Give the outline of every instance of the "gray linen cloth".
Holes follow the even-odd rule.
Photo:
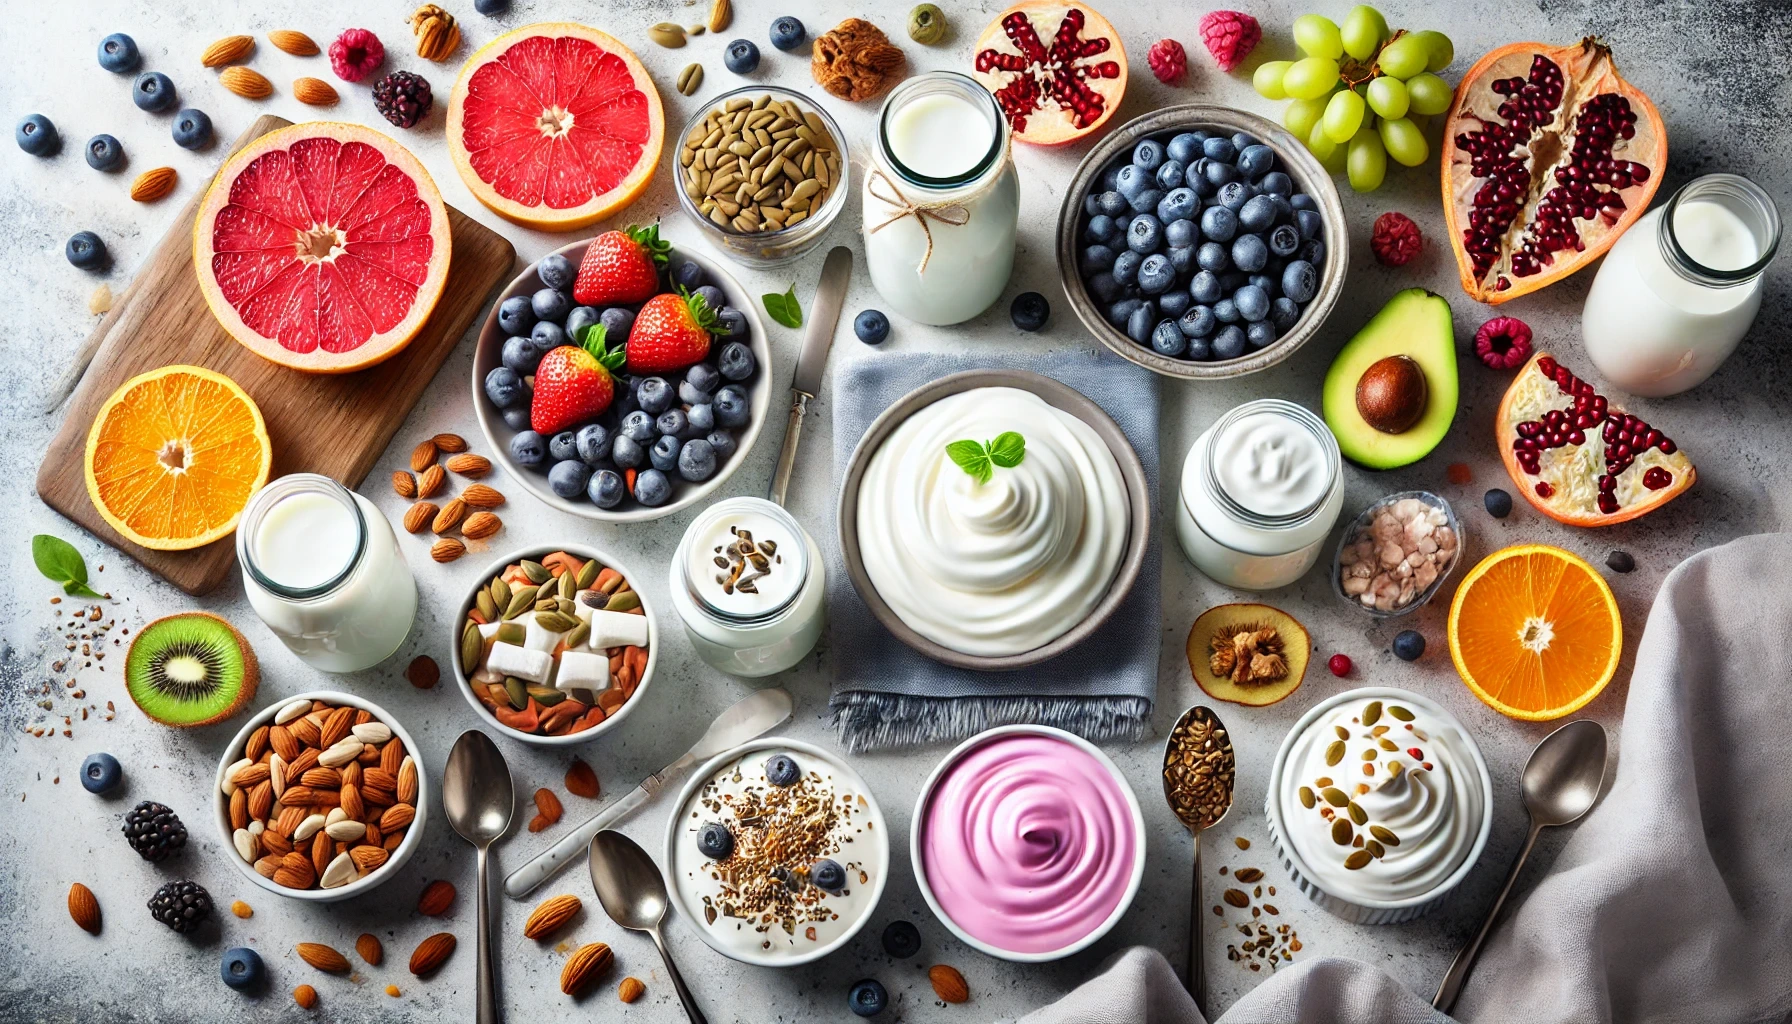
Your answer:
[[[957,740],[1003,724],[1032,723],[1059,727],[1098,742],[1130,742],[1142,738],[1155,694],[1158,674],[1161,556],[1159,516],[1153,510],[1151,540],[1140,575],[1125,601],[1103,627],[1070,651],[1032,668],[1002,673],[979,673],[942,665],[907,647],[876,621],[847,578],[835,530],[822,539],[829,571],[828,604],[834,672],[830,709],[843,747],[854,752]],[[950,374],[971,368],[1028,369],[1071,386],[1100,405],[1125,433],[1146,471],[1148,494],[1157,496],[1159,403],[1156,374],[1111,355],[1067,350],[1028,357],[969,358],[938,353],[886,354],[859,362],[842,372],[838,397],[833,401],[835,458],[833,482],[837,494],[852,451],[877,415],[915,387]]]
[[[1545,878],[1514,894],[1515,905],[1496,926],[1456,1006],[1459,1019],[1476,1024],[1571,1022],[1768,1022],[1792,1018],[1792,716],[1792,533],[1743,538],[1691,557],[1670,574],[1657,596],[1639,647],[1629,689],[1615,780],[1599,804],[1577,827]],[[1372,1024],[1446,1021],[1422,998],[1372,966],[1344,959],[1320,959],[1284,968],[1228,1010],[1218,1024],[1289,1022]],[[1205,1024],[1161,954],[1137,948],[1123,952],[1108,970],[1058,1002],[1023,1019],[1024,1024]]]

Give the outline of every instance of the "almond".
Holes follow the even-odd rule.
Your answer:
[[[292,82],[292,95],[301,103],[314,106],[333,106],[339,102],[339,95],[332,85],[322,80],[314,77],[299,77]]]
[[[303,984],[296,987],[292,992],[296,1003],[306,1010],[312,1009],[318,1003],[318,996],[316,991],[311,985]]]
[[[300,756],[300,746],[289,730],[285,725],[275,725],[270,728],[269,735],[269,743],[273,750],[289,764]]]
[[[438,455],[438,450],[433,439],[426,439],[415,447],[411,456],[410,463],[412,470],[419,473],[435,463]]]
[[[264,99],[273,94],[274,90],[272,83],[263,75],[252,69],[241,66],[229,66],[220,73],[219,82],[231,92],[243,98],[255,100]]]
[[[251,821],[264,821],[271,815],[274,798],[272,782],[271,779],[258,783],[248,791],[248,810]]]
[[[256,785],[267,780],[270,775],[269,766],[264,763],[255,763],[244,767],[232,775],[232,782],[239,788],[252,788]]]
[[[468,451],[469,444],[460,435],[452,433],[441,433],[434,436],[432,440],[440,452],[452,455]]]
[[[249,35],[232,35],[216,41],[205,49],[201,58],[203,66],[207,68],[217,68],[240,61],[252,53],[255,47],[255,39]]]
[[[270,726],[263,725],[252,732],[245,744],[244,756],[252,761],[258,762],[263,760],[263,755],[270,750],[268,737]]]
[[[257,873],[266,878],[278,881],[281,868],[281,859],[279,855],[269,854],[259,858],[253,866]],[[264,833],[264,838],[273,833]]]
[[[411,973],[420,976],[426,975],[438,969],[447,959],[455,948],[457,940],[452,933],[444,932],[429,936],[421,942],[412,955],[409,966]]]
[[[565,785],[569,792],[586,799],[594,799],[600,795],[600,783],[594,771],[586,762],[575,758],[567,771],[565,778]]]
[[[418,490],[416,479],[409,471],[399,470],[392,473],[392,484],[394,492],[399,496],[406,499],[412,499],[416,498]]]
[[[132,200],[146,203],[155,202],[169,195],[175,189],[179,176],[173,167],[159,167],[144,172],[136,178],[131,187],[130,196]]]
[[[404,516],[403,527],[407,532],[415,534],[426,528],[433,520],[439,510],[435,504],[421,500],[409,508]]]
[[[563,894],[546,899],[532,912],[525,923],[524,934],[526,938],[538,939],[548,936],[563,926],[582,909],[582,902],[576,895]]]
[[[344,955],[330,946],[318,943],[303,942],[296,945],[296,952],[303,961],[318,970],[333,973],[347,973],[351,965]]]
[[[400,803],[415,805],[418,795],[419,784],[417,770],[414,760],[407,757],[401,765],[398,775],[395,794]]]
[[[603,943],[592,943],[579,947],[567,961],[561,974],[561,989],[564,994],[576,996],[593,980],[608,971],[613,963],[614,956],[610,947]]]
[[[425,498],[433,497],[442,491],[447,482],[445,469],[438,465],[432,465],[423,470],[418,480],[418,498]]]
[[[315,872],[321,879],[329,868],[334,852],[334,839],[325,828],[319,828],[312,838],[311,849],[311,860]]]
[[[438,917],[448,910],[456,895],[455,887],[446,880],[439,879],[431,882],[425,887],[420,895],[417,911],[425,916]]]
[[[415,811],[414,806],[404,803],[397,803],[388,808],[381,817],[378,824],[382,833],[390,834],[407,826],[414,819]]]
[[[491,469],[491,464],[488,459],[473,453],[462,453],[454,455],[446,461],[446,466],[449,471],[470,478],[478,478],[487,474]]]
[[[639,999],[645,992],[645,984],[636,978],[631,976],[623,979],[618,988],[618,998],[625,1003],[631,1003]]]
[[[494,488],[483,484],[476,483],[470,485],[463,490],[461,497],[470,506],[487,509],[499,507],[505,504],[506,500],[504,496]]]
[[[339,804],[349,819],[359,822],[364,821],[366,813],[358,785],[346,784],[340,789]]]
[[[383,946],[377,937],[369,933],[365,933],[357,938],[355,946],[358,955],[367,963],[372,966],[379,966],[383,960]]]
[[[68,910],[75,923],[84,930],[95,935],[99,934],[101,927],[101,912],[96,898],[91,890],[82,883],[77,882],[72,884],[67,897]]]
[[[462,525],[461,531],[463,536],[470,539],[482,539],[492,536],[502,528],[502,520],[489,511],[480,510],[469,515]],[[465,505],[464,499],[455,499]]]
[[[387,861],[389,854],[381,846],[364,844],[352,847],[349,851],[352,860],[362,872],[370,872],[377,869]]]
[[[459,524],[466,515],[468,507],[464,500],[457,497],[449,500],[442,508],[434,519],[431,525],[431,531],[439,535],[445,534]]]
[[[955,968],[944,964],[931,966],[928,973],[929,979],[938,998],[947,1003],[955,1004],[967,1002],[970,997],[967,984],[962,974]]]
[[[314,767],[306,771],[301,777],[300,782],[304,787],[315,788],[339,788],[342,784],[342,774],[338,769],[326,767]],[[296,800],[283,802],[298,802]]]
[[[454,561],[465,554],[466,548],[462,542],[453,538],[444,538],[431,547],[431,557],[439,563],[446,563]]]
[[[268,33],[268,39],[275,47],[288,54],[301,57],[316,56],[321,52],[319,47],[307,34],[294,30],[276,30]]]
[[[229,798],[228,811],[233,829],[246,828],[249,820],[247,791],[238,788]]]
[[[355,708],[348,706],[344,706],[332,711],[321,731],[321,745],[327,748],[336,744],[348,735],[353,723]]]

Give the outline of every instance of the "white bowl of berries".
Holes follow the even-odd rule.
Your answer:
[[[481,429],[509,474],[541,501],[571,514],[605,523],[655,520],[705,500],[746,460],[772,404],[766,335],[749,294],[717,262],[685,249],[672,250],[652,228],[630,227],[562,246],[513,279],[482,328],[474,358],[473,393]]]

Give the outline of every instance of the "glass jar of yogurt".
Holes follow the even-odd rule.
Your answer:
[[[250,604],[262,620],[297,656],[316,669],[337,673],[356,671],[378,664],[397,650],[409,633],[417,607],[417,587],[389,523],[372,503],[326,476],[302,472],[281,477],[257,492],[244,512],[236,534],[237,552]]]
[[[1266,591],[1291,584],[1313,567],[1342,507],[1341,455],[1336,440],[1322,421],[1306,408],[1283,400],[1265,399],[1242,404],[1221,417],[1198,438],[1182,465],[1176,534],[1186,555],[1196,568],[1217,582],[1241,590]]]
[[[1013,265],[1019,207],[1018,179],[1010,155],[1009,128],[991,93],[973,79],[953,72],[933,72],[910,77],[895,88],[883,105],[872,164],[861,185],[866,258],[872,282],[890,309],[913,321],[933,325],[954,325],[979,315],[1002,294]]]
[[[714,503],[688,527],[671,564],[669,590],[690,641],[704,662],[721,671],[742,677],[765,677],[792,667],[812,650],[823,629],[825,585],[821,553],[816,543],[782,507],[764,499],[742,496]]]
[[[1762,274],[1775,255],[1781,232],[1781,218],[1771,198],[1753,182],[1733,174],[1710,174],[1685,184],[1665,206],[1649,211],[1612,246],[1598,272],[1583,309],[1582,331],[1589,357],[1605,376],[1632,394],[1654,397],[1678,394],[1701,383],[1730,355],[1750,327],[1761,304]]]

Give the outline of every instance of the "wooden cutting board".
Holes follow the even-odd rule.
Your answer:
[[[271,437],[273,457],[270,479],[297,471],[324,474],[354,489],[375,464],[449,352],[456,346],[494,287],[511,275],[516,253],[510,242],[449,206],[453,255],[448,280],[433,314],[417,336],[398,355],[364,371],[340,375],[303,374],[262,359],[231,338],[216,322],[201,293],[192,264],[192,233],[202,188],[192,199],[89,341],[95,352],[91,366],[69,400],[65,419],[49,446],[36,480],[37,493],[47,504],[193,596],[209,592],[229,578],[235,566],[234,536],[188,551],[155,551],[128,542],[102,520],[87,494],[83,467],[86,439],[98,409],[119,385],[135,375],[170,364],[193,364],[220,372],[237,382],[259,405]],[[258,136],[291,123],[269,114],[258,119],[230,148],[233,153]]]

